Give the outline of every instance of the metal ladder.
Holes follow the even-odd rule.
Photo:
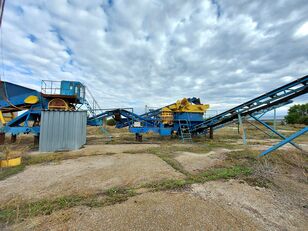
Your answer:
[[[100,126],[99,128],[102,133],[107,137],[109,141],[111,141],[113,137],[112,136],[108,131],[105,127],[104,129],[104,126]]]
[[[87,99],[84,100],[84,105],[86,106],[87,110],[91,116],[95,116],[96,114],[94,110],[91,106]]]
[[[100,106],[91,92],[87,86],[86,87],[86,92],[88,93],[84,100],[84,104],[87,108],[88,113],[89,111],[90,116],[94,117],[98,114],[102,113],[103,111],[99,110],[102,108]]]
[[[182,138],[182,142],[183,142],[187,141],[192,142],[192,136],[189,128],[190,128],[189,124],[187,120],[179,120],[180,136],[181,140]]]

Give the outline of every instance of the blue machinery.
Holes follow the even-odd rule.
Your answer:
[[[85,103],[85,87],[80,82],[64,81],[59,82],[51,81],[42,81],[42,85],[41,92],[11,83],[2,81],[0,81],[0,119],[2,126],[0,129],[0,143],[3,143],[5,138],[5,133],[10,133],[12,142],[16,142],[16,135],[23,133],[30,133],[34,134],[36,143],[37,142],[40,131],[40,118],[42,110],[76,110],[77,106]],[[24,112],[18,116],[17,112]]]
[[[252,118],[284,140],[262,154],[263,156],[285,144],[290,143],[297,148],[301,148],[292,142],[293,139],[307,132],[307,127],[288,138],[284,136],[261,120],[260,117],[267,112],[292,102],[291,100],[308,92],[308,75],[303,77],[267,93],[215,116],[204,120],[203,115],[209,106],[201,104],[199,99],[195,98],[184,99],[173,104],[139,115],[135,114],[132,110],[126,109],[103,110],[99,108],[97,103],[94,98],[91,104],[85,97],[85,86],[79,82],[65,81],[58,82],[57,87],[53,81],[42,81],[42,87],[41,92],[7,82],[0,81],[0,119],[3,125],[0,131],[0,143],[4,142],[5,133],[11,133],[13,143],[16,139],[16,135],[23,133],[31,133],[35,135],[37,141],[39,134],[40,115],[42,110],[79,110],[83,104],[86,106],[89,114],[88,121],[88,125],[97,126],[101,126],[105,118],[112,116],[116,121],[116,128],[128,127],[129,131],[136,134],[136,140],[142,141],[142,133],[153,132],[157,133],[163,136],[169,136],[175,134],[185,140],[190,140],[193,135],[205,134],[209,133],[212,139],[214,131],[230,123],[237,122],[241,124],[243,119]],[[21,111],[26,111],[20,115],[16,116],[15,112]],[[243,139],[245,144],[245,131],[243,128]]]

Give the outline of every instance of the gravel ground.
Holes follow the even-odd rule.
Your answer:
[[[176,152],[177,156],[175,158],[177,161],[181,163],[185,170],[191,173],[198,173],[198,172],[208,168],[216,166],[222,163],[226,156],[225,154],[230,152],[231,150],[227,149],[219,148],[221,149],[216,149],[207,153],[202,153],[182,152]]]
[[[215,200],[218,205],[227,210],[232,211],[233,214],[237,212],[244,213],[249,217],[248,220],[255,221],[260,226],[262,230],[307,230],[308,224],[308,215],[303,206],[308,200],[307,193],[302,193],[299,198],[294,198],[293,195],[288,195],[288,192],[273,191],[269,189],[254,187],[248,185],[234,180],[231,180],[227,182],[208,182],[202,185],[193,185],[192,188],[193,192],[205,200]],[[308,184],[300,184],[302,188],[299,189],[299,191],[303,189],[308,192]],[[295,203],[299,199],[304,203]]]

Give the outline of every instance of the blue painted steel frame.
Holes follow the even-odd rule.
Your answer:
[[[284,145],[288,143],[289,143],[293,142],[291,141],[298,137],[305,134],[307,131],[308,133],[308,127],[305,127],[305,128],[291,135],[290,137],[286,138],[279,143],[270,148],[259,155],[259,157],[265,156],[266,155],[273,151],[277,150],[279,148]]]
[[[2,81],[0,86],[2,87],[3,93],[0,97],[0,110],[6,110],[19,111],[26,110],[25,112],[10,121],[0,128],[0,133],[10,133],[13,135],[17,135],[23,133],[27,134],[30,133],[37,135],[40,133],[40,126],[38,125],[30,126],[29,122],[31,121],[36,122],[40,117],[41,111],[47,109],[48,105],[49,99],[45,98],[41,93],[35,90],[23,87],[16,84],[11,83]],[[23,101],[29,96],[34,96],[32,95],[39,97],[39,103],[32,105],[28,105]],[[61,81],[67,83],[72,83],[74,87],[70,92],[66,92],[65,96],[66,95],[75,95],[76,93],[74,89],[78,86],[82,86],[81,82],[77,82]],[[82,104],[81,97],[81,92],[79,87],[78,90],[78,99]]]
[[[260,123],[270,130],[281,138],[284,139],[288,138],[286,137],[267,124],[256,117],[252,115],[249,115],[258,122]],[[291,141],[290,140],[290,144],[291,144],[295,147],[300,150],[302,150],[302,148],[298,146],[298,145]]]
[[[202,123],[195,126],[191,131],[200,131],[205,130],[211,127],[214,127],[222,125],[230,121],[234,121],[239,113],[243,116],[256,113],[261,112],[269,108],[286,103],[290,102],[291,99],[307,93],[308,91],[308,75],[303,77],[292,82],[260,96],[227,111],[206,120]]]

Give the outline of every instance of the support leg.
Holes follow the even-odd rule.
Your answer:
[[[35,135],[34,138],[34,144],[35,146],[39,145],[39,135]]]
[[[214,137],[214,131],[213,127],[210,127],[210,132],[209,133],[210,139],[213,139]]]
[[[136,133],[136,141],[142,142],[142,135],[141,135],[138,133]]]
[[[247,144],[246,133],[245,129],[243,125],[242,118],[239,112],[238,117],[239,125],[240,125],[242,132],[243,144],[246,145]]]
[[[238,121],[237,125],[237,129],[239,135],[240,133],[240,123]]]
[[[5,142],[5,133],[0,133],[0,145],[3,145]]]
[[[276,111],[276,107],[274,110],[274,129],[277,130],[277,120]]]
[[[17,139],[17,135],[13,135],[12,133],[11,138],[11,143],[16,143]]]

